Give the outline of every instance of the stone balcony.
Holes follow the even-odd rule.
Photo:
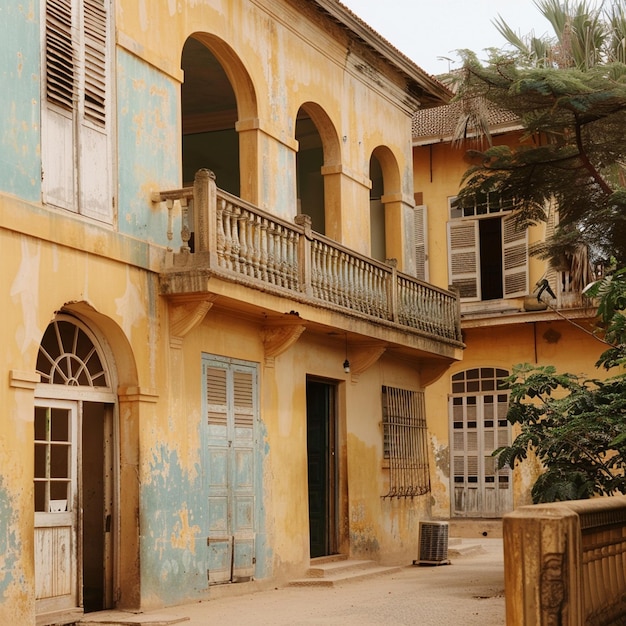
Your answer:
[[[313,231],[309,216],[299,215],[291,223],[270,214],[218,188],[213,173],[208,170],[199,170],[192,187],[155,193],[151,199],[168,207],[169,240],[174,238],[174,224],[180,225],[180,249],[168,253],[160,279],[160,292],[174,304],[181,305],[192,301],[204,302],[204,308],[219,300],[230,305],[233,310],[246,310],[279,326],[286,323],[284,307],[290,305],[291,326],[303,325],[330,334],[352,333],[351,340],[366,342],[373,339],[380,346],[457,359],[463,346],[461,335],[458,297],[455,293],[435,287],[399,271],[391,263],[382,263],[357,253]],[[273,313],[266,306],[271,301],[276,309]],[[195,313],[188,311],[181,318]]]

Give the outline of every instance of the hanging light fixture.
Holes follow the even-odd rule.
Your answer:
[[[346,333],[345,354],[345,359],[343,365],[343,369],[346,374],[350,373],[350,363],[348,359],[348,340],[347,333]]]

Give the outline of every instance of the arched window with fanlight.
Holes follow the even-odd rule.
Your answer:
[[[86,330],[74,320],[61,318],[53,321],[48,327],[41,342],[37,361],[37,371],[43,383],[73,386],[102,387],[110,387],[108,375],[96,346]]]

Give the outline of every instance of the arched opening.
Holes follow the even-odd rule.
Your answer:
[[[389,148],[379,145],[372,153],[369,165],[369,174],[371,183],[370,194],[370,240],[372,257],[383,262],[390,258],[399,258],[402,250],[402,229],[401,225],[402,211],[394,211],[390,209],[401,199],[401,182],[397,160]]]
[[[38,616],[63,614],[112,608],[115,601],[115,565],[118,525],[117,496],[117,416],[116,377],[108,347],[78,317],[62,312],[48,325],[40,344],[36,367],[41,382],[36,386],[34,416],[34,445],[35,579],[36,609]]]
[[[387,258],[386,253],[386,236],[385,213],[384,206],[382,200],[384,189],[382,168],[376,156],[372,155],[370,162],[370,178],[371,182],[370,197],[370,220],[371,254],[372,258],[383,261]]]
[[[182,176],[185,186],[193,183],[195,172],[202,168],[210,169],[215,173],[218,186],[236,196],[240,195],[239,139],[235,127],[238,118],[237,101],[233,87],[221,63],[214,54],[205,44],[194,38],[189,38],[183,48],[181,65],[184,72],[184,80],[181,90],[182,130]]]
[[[296,158],[298,212],[311,216],[313,230],[321,234],[332,235],[328,227],[330,222],[337,221],[333,211],[339,211],[339,206],[329,206],[330,199],[340,197],[330,186],[329,177],[336,173],[332,167],[339,164],[339,145],[336,132],[328,116],[317,104],[309,102],[301,106],[296,116],[295,137],[298,143]]]
[[[296,156],[298,213],[309,215],[312,220],[312,227],[317,233],[325,234],[325,216],[324,185],[322,173],[324,158],[321,136],[314,122],[303,109],[299,110],[296,122],[295,135],[299,147]]]

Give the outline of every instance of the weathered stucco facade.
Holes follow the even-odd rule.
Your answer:
[[[463,354],[455,296],[414,279],[411,115],[416,108],[446,101],[447,91],[333,0],[151,2],[39,0],[2,10],[2,57],[0,205],[0,294],[6,305],[0,327],[0,407],[0,622],[17,624],[56,623],[100,608],[144,609],[211,597],[212,584],[255,580],[268,585],[303,573],[314,556],[341,553],[389,563],[417,558],[418,522],[432,514],[426,447],[406,459],[421,461],[419,479],[399,476],[391,461],[398,453],[383,399],[410,398],[401,415],[416,421],[425,441],[431,422],[415,402]],[[432,438],[444,440],[435,423]],[[197,169],[205,172],[192,188]]]

